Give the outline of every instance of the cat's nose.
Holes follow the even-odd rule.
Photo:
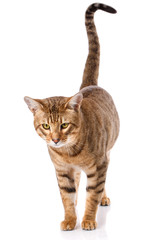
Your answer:
[[[58,138],[56,139],[52,139],[52,141],[56,144],[61,140]]]

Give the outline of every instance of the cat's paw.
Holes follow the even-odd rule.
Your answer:
[[[106,197],[104,197],[104,199],[103,197],[100,205],[103,206],[109,206],[110,204],[110,199]]]
[[[73,220],[66,220],[62,221],[60,226],[61,228],[61,230],[65,231],[69,231],[74,229],[76,224],[76,220],[72,219]]]
[[[97,225],[96,221],[89,220],[85,220],[81,222],[83,223],[81,225],[83,230],[92,230],[96,229]]]

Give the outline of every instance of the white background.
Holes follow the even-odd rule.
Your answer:
[[[78,212],[78,221],[76,229],[70,232],[61,232],[59,226],[64,214],[53,166],[50,159],[45,142],[35,134],[33,123],[33,117],[22,98],[26,95],[35,98],[43,98],[53,96],[73,96],[78,90],[81,82],[84,66],[88,51],[88,45],[84,23],[84,13],[86,9],[93,1],[85,0],[60,0],[56,1],[24,0],[0,0],[0,7],[0,142],[0,240],[14,239],[19,240],[81,239],[107,239],[111,240],[130,239],[153,239],[153,196],[152,192],[153,178],[153,169],[152,165],[153,159],[152,147],[153,129],[153,96],[152,92],[153,72],[153,23],[152,0],[130,0],[110,0],[105,2],[118,10],[117,14],[113,15],[99,11],[96,13],[95,20],[101,44],[101,60],[99,80],[99,85],[107,90],[113,97],[119,113],[121,122],[120,136],[112,151],[107,180],[107,192],[111,200],[111,206],[99,208],[97,217],[98,225],[97,230],[90,232],[82,231],[80,225],[84,210],[86,177],[82,175],[79,195]]]

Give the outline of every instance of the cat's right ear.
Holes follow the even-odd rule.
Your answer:
[[[80,93],[77,94],[70,98],[68,102],[66,104],[66,108],[76,110],[74,111],[78,111],[80,109],[83,98],[83,95]]]
[[[41,104],[38,102],[36,102],[38,101],[26,96],[25,98],[24,96],[24,100],[28,106],[31,112],[34,113],[38,110],[42,108]]]

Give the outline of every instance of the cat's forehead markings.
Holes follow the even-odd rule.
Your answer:
[[[64,124],[65,120],[64,115],[63,117],[62,115],[61,122],[63,122]]]
[[[51,123],[59,122],[58,121],[59,117],[59,108],[58,108],[56,99],[51,98],[53,99],[47,99],[48,103],[48,107],[50,116]]]
[[[47,98],[48,105],[49,113],[51,114],[50,104],[50,100]]]
[[[49,116],[51,123],[60,122],[60,123],[64,122],[64,119],[62,115],[64,115],[61,112],[61,111],[64,107],[64,105],[65,101],[62,100],[65,100],[64,97],[53,97],[51,98],[47,98],[48,105],[49,115]]]
[[[58,113],[58,109],[55,104],[51,107],[51,112],[54,113]]]
[[[47,113],[45,113],[42,115],[42,120],[43,118],[44,122],[46,121],[49,125],[50,120],[49,122],[49,118],[50,118]]]
[[[51,107],[50,99],[48,97],[47,99],[48,105],[49,115],[50,115],[48,119],[49,122],[49,118],[52,124],[53,122],[53,118],[52,114]]]

